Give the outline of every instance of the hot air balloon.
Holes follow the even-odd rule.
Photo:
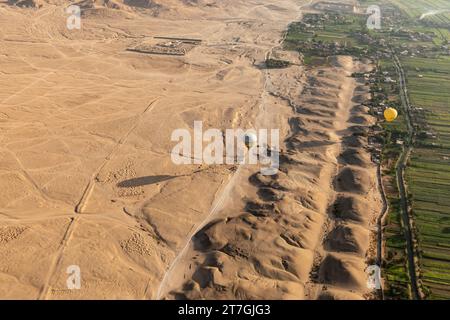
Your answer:
[[[397,118],[398,114],[397,110],[393,108],[389,107],[390,108],[386,108],[384,112],[384,116],[386,120],[386,121],[391,122],[395,120]]]
[[[246,133],[244,137],[244,142],[247,148],[249,148],[249,149],[257,145],[257,138],[256,134],[252,133]]]

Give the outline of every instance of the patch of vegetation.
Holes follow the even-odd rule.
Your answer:
[[[298,51],[303,55],[305,64],[310,65],[314,65],[326,62],[326,58],[333,55],[351,55],[359,57],[366,55],[370,49],[368,45],[361,36],[360,30],[365,26],[366,20],[366,16],[361,16],[349,14],[344,14],[323,13],[319,14],[306,14],[301,22],[294,23],[290,25],[284,44],[285,49]]]
[[[406,58],[402,59],[406,70],[410,98],[413,105],[422,109],[426,122],[419,126],[419,133],[406,175],[411,197],[411,202],[419,247],[420,266],[423,283],[428,289],[430,299],[450,299],[450,235],[448,231],[450,227],[450,89],[450,57],[441,57],[436,59]]]
[[[290,66],[292,64],[288,61],[275,59],[270,58],[265,61],[265,64],[267,68],[272,69],[286,68]]]
[[[450,57],[446,45],[449,41],[449,21],[445,23],[446,29],[442,28],[443,19],[436,16],[432,19],[441,19],[439,26],[419,19],[421,14],[433,8],[442,7],[443,1],[427,1],[428,5],[425,9],[424,1],[413,2],[404,0],[387,1],[396,5],[405,14],[398,22],[398,28],[382,34],[395,50],[400,59],[405,71],[409,96],[413,107],[413,121],[417,134],[406,172],[406,180],[408,187],[409,200],[412,210],[415,233],[415,237],[418,242],[419,264],[422,287],[428,299],[450,299],[450,294],[450,228],[450,71]],[[387,271],[389,288],[394,287],[388,294],[397,294],[403,286],[403,281],[407,275],[405,267],[406,262],[398,251],[405,247],[401,241],[403,230],[397,226],[402,222],[396,220],[396,214],[390,213],[386,235],[387,241]],[[385,154],[387,159],[394,157],[399,148],[393,141],[406,132],[401,113],[396,124],[385,124],[386,136]],[[381,60],[381,70],[391,73],[395,70],[389,60]],[[394,199],[390,199],[391,205],[395,207]],[[397,258],[393,258],[392,251],[397,253]],[[391,90],[396,90],[395,85]]]
[[[399,114],[397,120],[391,123],[385,122],[382,123],[384,140],[382,156],[382,162],[384,170],[383,175],[388,183],[385,187],[389,204],[389,211],[385,222],[386,226],[384,231],[385,247],[385,254],[383,266],[384,276],[386,281],[385,296],[388,299],[410,299],[410,280],[407,265],[406,243],[398,190],[396,179],[396,164],[400,156],[402,150],[400,144],[406,140],[407,132],[405,115],[402,111],[398,85],[385,83],[383,75],[389,75],[394,76],[396,72],[393,63],[391,59],[381,59],[377,68],[378,72],[377,80],[372,86],[373,103],[376,105],[383,104],[387,106],[396,108]]]

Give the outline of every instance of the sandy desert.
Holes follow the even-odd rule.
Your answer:
[[[369,88],[351,74],[371,70],[371,63],[346,56],[332,57],[329,66],[306,69],[295,52],[284,51],[281,45],[288,24],[299,20],[312,1],[270,0],[85,0],[77,3],[82,9],[80,30],[69,30],[66,25],[68,1],[57,0],[0,1],[0,203],[0,299],[369,299],[373,293],[366,285],[366,268],[376,255],[376,220],[382,208],[376,170],[362,134],[375,122],[360,103],[369,97]],[[263,176],[256,165],[176,165],[171,161],[172,131],[181,128],[192,130],[194,121],[203,121],[204,127],[225,130],[231,128],[280,129],[281,142],[280,169],[276,176]],[[145,53],[163,38],[196,39],[171,55]],[[67,289],[67,267],[73,265],[81,267],[81,289]],[[295,64],[288,69],[267,69],[262,66],[268,56],[288,59]]]

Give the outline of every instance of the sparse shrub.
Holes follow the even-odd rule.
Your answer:
[[[267,59],[265,62],[266,67],[271,69],[282,68],[286,68],[290,66],[292,64],[288,61],[275,59]]]

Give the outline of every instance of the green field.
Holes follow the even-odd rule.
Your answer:
[[[419,248],[419,265],[423,287],[428,299],[450,299],[450,55],[438,54],[433,57],[423,57],[399,56],[406,73],[408,91],[412,105],[424,110],[420,117],[427,121],[418,125],[418,134],[406,173],[409,199],[411,204],[415,227],[415,233]],[[400,23],[412,31],[435,34],[432,43],[410,42],[407,38],[391,37],[391,44],[399,46],[420,46],[425,45],[438,48],[450,40],[450,13],[443,13],[418,20],[425,11],[450,8],[450,1],[436,0],[419,1],[391,0],[390,2],[398,6],[409,18]],[[398,223],[393,214],[386,234],[388,250],[401,251],[401,242],[394,240],[402,235],[401,229],[396,228]],[[394,287],[401,286],[404,279],[392,277],[393,273],[403,275],[401,258],[395,266],[387,269],[387,273]],[[386,65],[386,70],[391,67]],[[400,243],[400,248],[395,247]]]
[[[428,12],[442,10],[442,12],[438,12],[433,15],[429,15],[423,18],[425,22],[429,21],[433,23],[442,24],[450,24],[450,4],[448,0],[390,0],[390,2],[394,4],[399,8],[405,12],[411,19],[418,20],[424,14]]]
[[[341,15],[330,13],[326,19],[320,19],[312,23],[317,28],[308,28],[301,22],[291,24],[288,31],[284,44],[285,49],[290,50],[295,50],[301,52],[304,57],[304,62],[308,65],[313,64],[321,58],[329,56],[333,50],[328,50],[313,48],[316,44],[331,45],[335,45],[340,47],[335,51],[339,54],[343,54],[360,55],[360,50],[367,50],[368,46],[354,38],[353,34],[363,29],[366,23],[366,17],[353,15],[349,14]],[[314,20],[315,14],[305,14],[303,21]]]
[[[437,138],[418,138],[410,162],[407,172],[407,180],[409,188],[420,251],[420,264],[423,283],[429,290],[431,299],[450,299],[450,293],[450,57],[444,57],[439,59],[404,58],[402,62],[406,70],[411,103],[426,110],[426,118],[431,130],[437,134]],[[419,72],[424,78],[418,77]]]
[[[382,83],[377,83],[376,88],[382,88],[382,92],[389,97],[390,105],[398,110],[399,114],[397,120],[391,123],[383,122],[384,136],[384,143],[382,156],[383,164],[383,176],[388,177],[390,182],[386,187],[387,196],[389,204],[389,210],[387,214],[386,225],[384,230],[385,248],[385,254],[383,266],[383,274],[386,281],[385,294],[385,298],[390,299],[410,299],[410,281],[407,266],[406,243],[400,205],[398,189],[396,181],[396,177],[395,166],[402,150],[396,143],[397,140],[405,141],[407,133],[406,119],[401,107],[398,92],[398,87],[391,88],[390,86]],[[392,59],[383,59],[379,61],[379,72],[389,72],[392,76],[396,72]]]
[[[415,110],[414,122],[417,133],[412,154],[406,172],[406,179],[408,190],[408,197],[412,210],[415,237],[418,242],[420,280],[427,299],[450,299],[450,58],[444,46],[450,42],[450,14],[445,12],[420,19],[422,14],[431,10],[450,8],[450,1],[438,0],[381,0],[380,6],[391,4],[397,7],[397,12],[402,13],[400,18],[391,18],[390,22],[383,25],[384,29],[376,32],[365,30],[365,16],[349,15],[336,16],[330,13],[327,19],[321,18],[314,28],[309,28],[300,23],[291,25],[285,44],[286,48],[301,51],[307,64],[313,65],[326,62],[326,56],[333,54],[348,54],[360,57],[377,54],[380,47],[360,41],[359,34],[364,33],[375,39],[386,39],[390,49],[396,50],[405,71],[409,97]],[[382,156],[385,177],[390,178],[388,190],[389,209],[385,231],[386,253],[383,265],[383,273],[387,283],[385,295],[388,299],[410,299],[410,280],[408,275],[404,232],[399,205],[399,198],[395,178],[395,165],[402,148],[396,142],[404,139],[407,134],[404,114],[400,105],[398,84],[384,84],[382,72],[388,72],[391,77],[397,79],[396,72],[391,58],[382,55],[379,59],[379,77],[373,85],[375,105],[382,101],[375,101],[376,93],[384,93],[385,105],[395,107],[399,112],[399,117],[394,123],[384,124],[384,146]],[[410,35],[424,34],[429,37],[412,40]],[[362,5],[374,4],[374,0],[361,1]],[[406,48],[410,52],[401,54]]]

